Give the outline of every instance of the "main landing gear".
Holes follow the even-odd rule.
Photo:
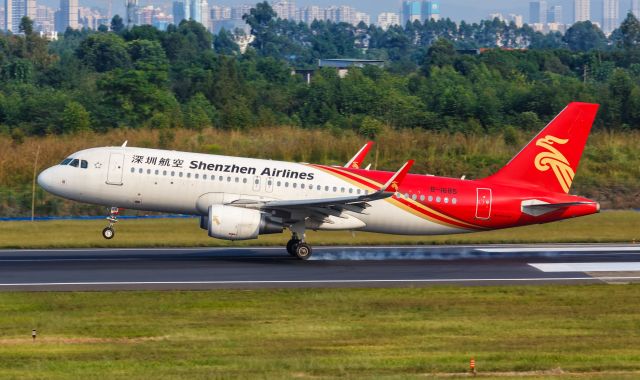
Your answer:
[[[292,237],[287,244],[286,248],[288,253],[292,256],[302,260],[306,260],[310,258],[312,254],[312,249],[310,245],[305,242],[304,237],[305,237],[304,230],[304,224],[300,225],[294,225],[290,227],[292,233]],[[299,237],[302,236],[302,239]]]
[[[103,237],[108,240],[112,239],[115,235],[115,231],[114,226],[118,221],[119,209],[118,207],[111,207],[109,216],[105,219],[109,221],[109,223],[108,227],[104,228],[102,232]]]

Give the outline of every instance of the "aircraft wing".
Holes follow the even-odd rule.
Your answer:
[[[374,143],[375,142],[369,141],[364,145],[348,163],[343,166],[346,168],[350,168],[357,169],[361,168],[363,162]]]
[[[300,219],[308,217],[318,217],[319,214],[322,218],[332,215],[339,217],[342,211],[349,211],[357,213],[363,213],[366,208],[370,206],[368,202],[389,198],[395,193],[411,167],[415,161],[411,160],[406,163],[377,191],[370,194],[343,197],[291,200],[258,201],[254,200],[245,200],[241,199],[227,204],[231,206],[253,208],[268,211],[283,211],[291,213],[293,215],[304,215]]]

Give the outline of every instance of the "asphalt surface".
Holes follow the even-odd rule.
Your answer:
[[[315,247],[312,259],[305,262],[289,257],[283,248],[197,248],[175,249],[76,249],[40,250],[0,250],[0,291],[96,290],[185,289],[320,287],[376,287],[425,286],[437,284],[486,285],[561,283],[630,282],[640,280],[640,245],[492,245],[486,246],[340,247]]]

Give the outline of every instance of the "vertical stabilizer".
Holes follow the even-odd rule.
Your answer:
[[[522,150],[504,167],[486,180],[504,183],[513,183],[519,185],[527,185],[544,187],[550,191],[561,193],[568,193],[572,183],[599,106],[595,104],[583,103],[571,103],[554,119]]]

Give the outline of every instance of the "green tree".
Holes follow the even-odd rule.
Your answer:
[[[25,16],[24,15],[21,19],[19,27],[19,31],[27,36],[29,36],[33,34],[33,22],[29,17]]]
[[[602,31],[594,24],[589,21],[582,22],[577,22],[567,30],[563,39],[570,49],[576,51],[588,51],[596,49],[602,49],[606,44],[606,37]]]
[[[620,46],[628,49],[636,47],[640,45],[640,21],[635,17],[633,13],[629,12],[627,16],[620,26],[619,30],[622,38],[619,42]]]
[[[74,133],[82,131],[86,131],[90,130],[90,115],[88,111],[79,103],[74,101],[70,101],[65,107],[63,114],[63,122],[62,133]]]
[[[274,25],[277,14],[266,0],[260,3],[257,3],[255,7],[250,9],[250,13],[243,15],[243,19],[251,28],[251,33],[256,37],[252,45],[262,53],[265,51],[265,47],[267,43],[271,42],[274,37],[273,30]]]
[[[213,107],[202,93],[198,93],[191,98],[183,107],[184,126],[190,129],[201,130],[212,125],[212,120],[215,116],[215,110]]]
[[[109,33],[100,33],[91,35],[82,41],[76,52],[77,57],[86,65],[98,72],[106,72],[118,68],[127,68],[130,64],[130,57],[127,49],[127,45],[121,37],[115,34]]]
[[[111,30],[114,32],[119,34],[119,33],[123,32],[126,28],[123,19],[118,14],[114,15],[111,21]]]

